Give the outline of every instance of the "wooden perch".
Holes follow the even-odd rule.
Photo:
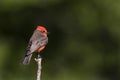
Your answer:
[[[37,59],[36,57],[35,60],[36,61],[38,65],[37,74],[37,79],[35,80],[41,80],[41,73],[42,65],[41,67],[42,58],[38,55]]]

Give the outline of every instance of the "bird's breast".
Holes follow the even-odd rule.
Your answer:
[[[40,52],[46,47],[44,46],[43,46],[37,49],[39,50],[36,51]]]

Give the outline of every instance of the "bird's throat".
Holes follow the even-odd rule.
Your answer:
[[[45,33],[42,34],[44,35],[42,36],[47,37],[47,34]]]

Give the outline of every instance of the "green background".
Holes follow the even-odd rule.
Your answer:
[[[120,80],[120,0],[0,0],[0,80],[36,80],[36,76],[37,66],[36,62],[34,61],[35,53],[33,57],[30,64],[26,66],[21,64],[21,62],[24,58],[25,52],[29,39],[31,36],[37,25],[41,25],[45,26],[50,33],[48,36],[49,38],[49,42],[45,50],[41,52],[42,60],[42,80]]]

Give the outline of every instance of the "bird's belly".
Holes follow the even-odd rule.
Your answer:
[[[41,51],[46,47],[44,46],[41,47],[37,49],[39,50],[36,51],[40,52]]]

